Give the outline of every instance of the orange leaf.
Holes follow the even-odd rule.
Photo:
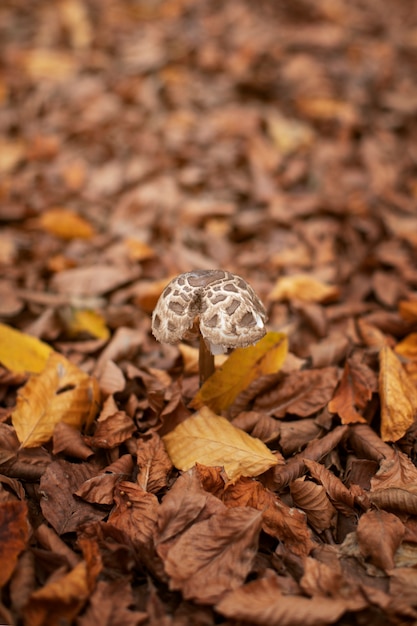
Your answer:
[[[54,235],[63,239],[68,240],[77,238],[90,239],[94,234],[94,230],[90,223],[73,211],[69,209],[61,208],[54,208],[44,212],[40,217],[38,222],[41,228]]]
[[[49,356],[53,351],[49,345],[32,336],[23,333],[9,326],[0,323],[0,362],[8,369],[16,373],[39,373],[44,369]]]
[[[384,441],[396,441],[403,436],[414,421],[414,417],[417,411],[417,390],[402,366],[399,360],[391,349],[386,346],[380,350],[380,362],[379,389],[381,404],[381,436]]]
[[[241,476],[257,476],[277,464],[277,460],[270,450],[259,440],[252,437],[243,431],[233,426],[227,419],[214,414],[208,407],[203,407],[199,412],[182,422],[171,432],[163,437],[168,453],[174,465],[185,472],[197,463],[208,466],[223,466],[230,480],[235,480]]]
[[[373,372],[365,365],[351,359],[348,359],[345,364],[343,376],[337,389],[332,399],[328,404],[328,408],[330,412],[338,414],[343,424],[355,423],[360,422],[366,423],[365,419],[356,409],[363,410],[372,396],[372,393],[376,384],[374,380]]]
[[[287,355],[288,343],[286,334],[275,332],[268,332],[257,344],[246,348],[238,348],[232,353],[222,367],[211,376],[203,385],[191,403],[192,407],[199,408],[205,405],[209,407],[215,412],[219,412],[231,405],[240,392],[247,388],[250,383],[261,376],[277,372],[282,366]]]
[[[0,589],[8,581],[16,565],[19,554],[24,550],[29,536],[29,531],[27,519],[27,507],[25,503],[20,501],[7,501],[0,503],[0,560],[1,564],[0,573]]]
[[[62,421],[79,429],[85,423],[89,424],[96,414],[99,400],[99,391],[97,381],[79,369],[58,353],[52,353],[43,372],[37,375],[32,375],[26,384],[19,392],[16,407],[12,415],[12,422],[22,447],[33,447],[40,446],[51,438],[56,424]]]
[[[307,302],[318,302],[322,303],[333,302],[339,298],[339,289],[335,286],[328,285],[306,274],[298,274],[291,276],[286,276],[279,279],[268,296],[271,301],[288,300],[296,299]]]

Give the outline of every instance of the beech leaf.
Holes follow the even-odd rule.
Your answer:
[[[381,438],[385,441],[396,441],[402,437],[414,421],[415,416],[417,412],[417,390],[413,384],[398,358],[389,347],[385,346],[380,350],[380,362],[379,389],[381,404]]]
[[[222,367],[213,374],[203,385],[192,401],[191,406],[198,409],[205,405],[215,412],[219,412],[230,406],[238,395],[249,386],[252,381],[264,375],[275,373],[281,368],[287,355],[288,347],[288,341],[285,333],[273,332],[268,332],[257,344],[246,348],[238,348],[232,353]]]
[[[345,364],[343,375],[339,385],[332,399],[328,404],[328,408],[330,412],[338,414],[343,424],[355,423],[359,422],[366,423],[365,419],[359,411],[363,410],[371,398],[375,386],[374,381],[374,373],[365,365],[352,359],[348,359]]]
[[[90,239],[94,234],[94,230],[90,223],[72,210],[63,208],[54,208],[43,212],[39,220],[39,224],[41,228],[55,236],[68,240],[77,238]]]
[[[19,554],[25,549],[29,536],[29,529],[27,517],[27,506],[25,502],[17,501],[0,502],[0,560],[1,564],[0,573],[0,589],[7,582],[12,574],[17,562]]]
[[[203,407],[200,411],[182,422],[172,431],[162,438],[173,463],[178,469],[185,471],[191,468],[197,463],[208,466],[223,466],[228,478],[233,481],[242,476],[257,476],[277,464],[277,460],[270,450],[258,439],[252,437],[243,431],[235,427],[226,419],[213,413],[209,408]]]
[[[271,301],[287,300],[291,300],[295,299],[307,302],[323,303],[337,300],[339,296],[339,289],[335,286],[328,285],[307,274],[298,274],[291,276],[285,276],[279,279],[268,296]]]
[[[49,356],[53,351],[49,345],[30,335],[21,332],[9,326],[0,323],[0,362],[9,370],[16,373],[39,373],[44,369]]]
[[[50,356],[44,370],[39,374],[33,374],[19,393],[15,409],[12,414],[12,422],[22,447],[34,447],[39,446],[46,442],[52,437],[55,427],[58,423],[63,422],[77,428],[92,421],[97,411],[99,399],[99,388],[96,380],[80,370],[61,355],[53,352]]]

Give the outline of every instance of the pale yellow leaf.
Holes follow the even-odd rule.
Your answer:
[[[244,348],[238,348],[232,353],[222,367],[211,376],[203,385],[191,403],[191,407],[198,408],[204,405],[208,406],[215,412],[219,412],[231,405],[240,392],[247,388],[250,383],[261,376],[277,372],[282,366],[287,355],[288,347],[288,341],[285,333],[269,332],[257,344]]]
[[[77,238],[86,239],[90,239],[94,234],[94,230],[90,223],[72,210],[63,208],[53,208],[46,211],[42,214],[37,222],[41,228],[50,233],[65,240],[69,240]]]
[[[68,329],[71,335],[76,336],[85,333],[95,338],[107,340],[110,336],[110,332],[106,325],[104,318],[98,313],[92,310],[82,309],[74,310],[72,316],[68,322]]]
[[[290,300],[295,299],[307,302],[325,303],[337,300],[339,296],[339,290],[336,286],[328,285],[307,274],[298,274],[290,276],[285,276],[279,279],[268,296],[271,301]]]
[[[257,476],[277,464],[277,460],[270,450],[258,439],[252,437],[240,429],[236,428],[226,419],[213,413],[209,408],[203,407],[199,412],[182,422],[171,432],[162,438],[171,459],[176,468],[185,471],[191,468],[197,463],[211,467],[223,467],[229,479],[235,481],[241,476]]]
[[[381,405],[381,436],[384,441],[396,441],[401,438],[412,424],[417,414],[417,390],[412,381],[402,366],[398,358],[388,346],[384,346],[380,352],[379,390]]]
[[[47,344],[34,337],[21,332],[9,326],[0,323],[0,363],[12,372],[19,373],[40,373],[44,368],[49,356],[53,351],[51,347]]]
[[[19,392],[15,409],[12,414],[12,422],[22,447],[34,447],[42,445],[52,437],[55,426],[61,422],[68,424],[78,429],[84,424],[89,424],[97,412],[99,401],[99,390],[97,381],[79,369],[58,353],[52,352],[48,360],[45,369],[39,374],[32,375],[26,384]]]

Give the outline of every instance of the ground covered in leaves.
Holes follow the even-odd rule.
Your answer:
[[[417,84],[417,4],[412,0],[220,1],[200,0],[38,0],[3,0],[0,9],[0,402],[0,623],[30,626],[238,625],[281,626],[338,624],[415,625],[417,618],[417,266]],[[151,333],[151,313],[165,284],[180,272],[218,267],[241,275],[252,285],[269,310],[268,334],[254,347],[218,359],[216,373],[199,391],[197,347],[192,341],[173,346],[157,344]]]

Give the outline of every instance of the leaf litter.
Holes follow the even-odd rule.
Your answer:
[[[69,0],[53,5],[43,0],[33,8],[6,1],[0,9],[0,37],[3,63],[0,78],[0,552],[0,622],[26,626],[176,624],[281,626],[372,623],[397,626],[416,623],[417,507],[417,320],[415,118],[417,103],[415,80],[417,11],[413,3],[307,2],[277,3],[234,0],[221,4],[175,0],[152,2]],[[164,287],[178,274],[198,269],[224,269],[247,279],[268,309],[268,335],[256,345],[216,359],[216,372],[199,390],[197,345],[191,337],[178,346],[157,344],[151,334],[151,313]]]

